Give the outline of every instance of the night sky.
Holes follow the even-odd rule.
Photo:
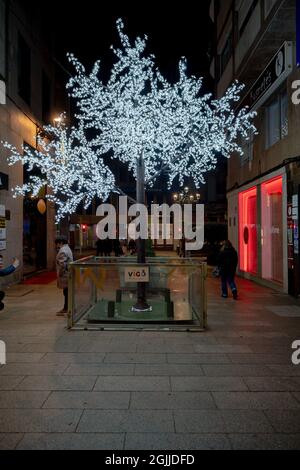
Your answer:
[[[208,14],[209,0],[187,0],[178,4],[168,0],[136,1],[130,0],[116,1],[86,0],[80,3],[68,0],[51,0],[51,11],[47,10],[47,15],[54,20],[56,36],[56,48],[59,59],[63,65],[67,65],[66,52],[73,52],[84,65],[91,65],[98,59],[104,60],[104,67],[109,70],[112,58],[110,44],[119,45],[115,22],[120,17],[125,21],[126,31],[133,40],[136,36],[147,34],[149,38],[149,53],[154,53],[161,71],[170,80],[177,80],[177,65],[181,56],[187,57],[189,73],[204,77],[205,88],[209,90],[212,84],[209,74],[209,52],[212,40],[212,25]]]

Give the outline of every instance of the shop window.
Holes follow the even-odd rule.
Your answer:
[[[233,44],[233,35],[231,31],[226,41],[225,45],[220,56],[220,77],[222,76],[232,56]]]
[[[21,98],[30,106],[31,100],[31,53],[30,49],[28,45],[21,34],[19,32],[18,41],[18,93]]]
[[[6,5],[4,1],[0,0],[0,79],[5,79],[6,77],[6,20],[5,22],[6,16]]]
[[[282,176],[262,184],[261,190],[261,201],[262,225],[261,232],[262,254],[262,277],[267,280],[283,283],[283,213],[282,190],[283,185]]]
[[[249,0],[247,0],[243,2],[239,12],[239,36],[240,38],[243,34],[247,26],[248,25],[254,11],[259,1],[260,0],[252,0],[252,2],[249,2]]]
[[[254,132],[251,132],[248,139],[242,138],[240,144],[243,151],[243,155],[241,157],[241,166],[242,166],[252,161],[253,161],[254,149]]]
[[[257,273],[257,199],[257,188],[256,187],[244,192],[239,195],[239,262],[240,270],[244,272],[255,274]]]
[[[42,119],[44,123],[49,124],[51,120],[51,82],[44,70],[42,73]]]
[[[276,0],[265,0],[264,4],[265,14],[265,18],[267,18],[270,13],[276,2]]]
[[[288,134],[288,100],[287,93],[285,92],[280,94],[267,106],[266,111],[266,147],[267,149],[271,147],[280,140],[285,138]]]

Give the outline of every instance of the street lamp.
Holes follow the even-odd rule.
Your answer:
[[[63,125],[64,125],[66,116],[64,115],[66,114],[60,114],[60,115],[53,118],[54,127],[60,128],[59,127]]]
[[[179,194],[177,193],[173,195],[173,201],[182,204],[196,203],[199,203],[201,199],[201,194],[198,192],[194,193],[190,191],[189,187],[185,187]]]

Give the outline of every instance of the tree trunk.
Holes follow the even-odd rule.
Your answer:
[[[145,204],[145,171],[144,162],[141,156],[137,163],[137,185],[136,189],[137,203],[140,204]],[[135,306],[134,305],[134,310],[139,311],[149,311],[151,307],[147,304],[146,297],[146,283],[137,283],[137,302]],[[137,241],[137,260],[139,264],[146,264],[146,240],[139,238]]]

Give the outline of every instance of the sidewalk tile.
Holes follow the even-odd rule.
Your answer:
[[[130,408],[140,410],[144,409],[163,410],[181,410],[217,409],[211,394],[205,392],[174,392],[170,393],[164,392],[134,392],[131,397]]]
[[[137,410],[131,411],[102,411],[94,410],[92,411],[84,411],[83,415],[80,421],[77,432],[85,432],[118,433],[122,432],[129,433],[133,432],[136,433],[142,432],[153,433],[157,433],[174,432],[174,425],[172,412],[168,411],[158,411],[154,410],[148,411],[143,411]]]
[[[112,377],[102,376],[104,377],[99,377],[95,385],[94,391],[170,391],[170,383],[168,377],[148,377],[136,376],[118,377],[114,376]]]
[[[123,450],[124,434],[106,434],[91,434],[93,433],[85,434],[74,433],[72,434],[58,434],[54,433],[48,434],[33,434],[27,433],[16,448],[19,450],[108,450],[106,449]]]
[[[73,392],[53,392],[44,404],[43,408],[48,409],[121,409],[129,409],[130,393],[122,392],[81,392],[77,391]]]

